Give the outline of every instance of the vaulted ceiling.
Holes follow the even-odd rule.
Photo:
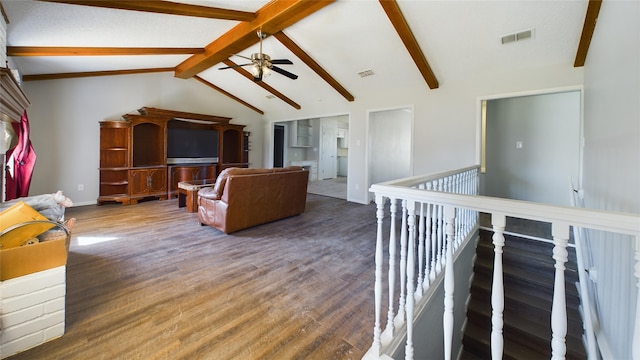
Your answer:
[[[351,0],[325,1],[296,0],[148,1],[76,1],[70,0],[26,1],[1,2],[8,21],[7,54],[22,72],[24,82],[80,77],[115,76],[134,73],[163,72],[181,79],[201,82],[204,91],[217,91],[260,113],[288,106],[298,109],[311,102],[326,101],[357,101],[358,95],[372,88],[389,90],[404,87],[423,89],[427,93],[480,72],[487,73],[525,71],[529,68],[553,65],[583,66],[601,1],[425,1]],[[223,67],[247,63],[251,54],[259,52],[258,29],[270,35],[263,42],[263,52],[275,59],[290,59],[293,65],[276,65],[299,76],[295,81],[276,72],[256,83],[246,67],[218,70]],[[501,37],[532,29],[532,37],[502,44]],[[374,74],[362,78],[360,73],[368,71]]]

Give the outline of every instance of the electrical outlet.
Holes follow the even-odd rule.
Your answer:
[[[84,191],[84,184],[78,184],[77,186],[77,190],[80,191]]]
[[[521,141],[516,141],[516,149],[522,149],[523,147],[523,142]]]

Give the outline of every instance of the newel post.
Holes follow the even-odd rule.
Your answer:
[[[377,208],[376,214],[377,220],[377,232],[375,256],[375,284],[374,288],[375,306],[375,315],[374,336],[372,348],[376,356],[380,356],[381,344],[381,321],[382,285],[383,250],[383,230],[384,204],[385,200],[383,196],[376,194],[375,196],[375,200]]]
[[[447,205],[444,208],[444,212],[446,227],[446,255],[444,282],[444,309],[443,320],[444,342],[444,360],[450,360],[452,357],[452,345],[453,337],[454,317],[453,313],[454,305],[454,292],[455,282],[453,256],[453,250],[455,239],[455,207]]]

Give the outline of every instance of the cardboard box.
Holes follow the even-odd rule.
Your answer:
[[[45,220],[48,219],[23,201],[20,201],[16,203],[0,212],[0,234],[11,227],[30,221]],[[34,223],[19,227],[3,235],[0,235],[0,249],[7,249],[23,245],[24,242],[39,235],[55,226],[53,223],[44,223]]]
[[[36,244],[23,246],[0,250],[0,281],[14,278],[60,266],[66,265],[67,257],[66,239],[62,238],[61,239],[45,241]]]
[[[67,255],[67,238],[62,238],[21,246],[24,242],[43,233],[56,225],[53,223],[36,223],[17,228],[0,237],[0,281],[14,278],[57,267],[66,265]],[[21,201],[4,210],[0,214],[0,232],[5,230],[17,224],[35,220],[47,220],[44,216],[25,203]]]

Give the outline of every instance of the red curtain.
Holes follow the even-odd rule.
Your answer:
[[[6,176],[6,195],[5,200],[11,200],[17,198],[28,196],[32,175],[36,160],[36,156],[29,137],[30,131],[29,123],[26,110],[21,118],[20,123],[13,122],[12,125],[18,137],[18,144],[13,148],[8,150],[7,155],[7,163],[8,167],[13,169],[13,171],[7,171]]]

